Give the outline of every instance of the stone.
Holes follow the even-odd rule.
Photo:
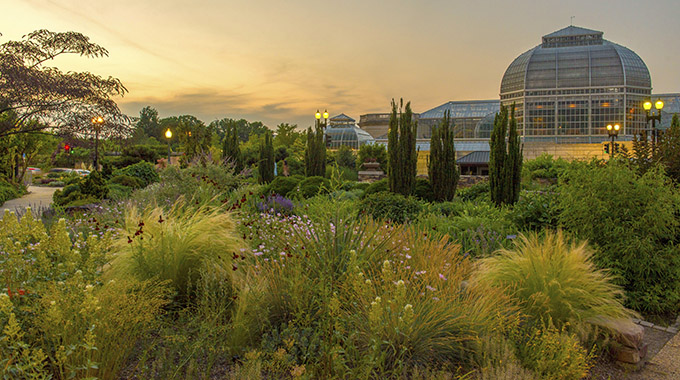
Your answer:
[[[637,349],[641,345],[644,335],[644,328],[636,324],[630,319],[618,319],[614,320],[608,319],[602,319],[592,322],[598,325],[607,328],[616,333],[615,340],[621,344],[621,345]]]
[[[640,325],[647,327],[653,327],[654,325],[652,323],[645,321],[640,321]]]
[[[628,347],[622,346],[614,349],[614,356],[616,360],[624,363],[635,364],[639,363],[641,359],[639,349]]]

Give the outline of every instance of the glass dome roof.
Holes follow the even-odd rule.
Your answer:
[[[355,125],[350,125],[346,124],[341,126],[329,126],[326,130],[325,134],[331,138],[330,147],[336,148],[342,145],[346,145],[357,150],[361,145],[374,143],[375,139],[367,132]]]
[[[543,37],[543,43],[517,57],[506,70],[501,83],[501,95],[526,90],[595,87],[626,86],[651,88],[651,79],[647,66],[635,52],[623,46],[602,39],[602,32],[571,26]]]

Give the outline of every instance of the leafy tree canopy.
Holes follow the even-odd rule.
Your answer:
[[[18,117],[5,119],[14,121],[0,123],[0,137],[16,134],[50,130],[65,134],[88,136],[92,134],[92,116],[102,116],[105,122],[101,127],[100,135],[105,136],[127,135],[131,132],[129,118],[122,113],[112,98],[116,96],[123,96],[127,91],[119,79],[111,77],[105,78],[86,72],[63,72],[56,67],[48,66],[49,62],[62,55],[73,54],[93,58],[108,56],[108,50],[89,41],[88,37],[76,32],[67,32],[59,33],[46,30],[38,30],[25,36],[19,41],[9,41],[0,45],[0,114],[15,112]]]

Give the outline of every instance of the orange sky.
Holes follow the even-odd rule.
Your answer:
[[[361,113],[388,112],[391,97],[411,100],[415,112],[422,112],[450,100],[497,99],[503,72],[516,56],[540,43],[541,36],[570,25],[570,16],[575,16],[574,25],[603,31],[606,39],[626,46],[638,53],[650,68],[655,93],[680,92],[678,61],[680,57],[680,0],[569,0],[462,1],[458,0],[385,1],[371,0],[291,0],[285,1],[181,0],[0,0],[0,43],[38,29],[81,32],[109,50],[111,56],[101,59],[66,58],[54,62],[62,70],[88,71],[121,79],[130,92],[118,102],[124,112],[135,117],[146,104],[158,109],[161,117],[190,113],[207,122],[224,117],[260,120],[273,127],[282,122],[296,123],[303,128],[312,124],[315,110],[327,108],[331,115],[345,113],[358,120]]]

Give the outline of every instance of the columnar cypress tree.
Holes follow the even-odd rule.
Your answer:
[[[435,200],[440,201],[449,201],[454,198],[459,178],[459,173],[455,159],[454,134],[451,125],[449,112],[447,110],[439,127],[434,127],[431,138],[430,149],[430,155],[428,165],[428,175],[433,191]]]
[[[226,132],[222,142],[222,159],[231,161],[234,165],[234,168],[237,173],[242,171],[243,167],[243,161],[241,153],[239,146],[239,137],[237,129],[235,124],[225,130]]]
[[[390,119],[390,127],[388,135],[389,179],[390,191],[407,196],[413,194],[415,187],[415,183],[417,164],[416,139],[417,122],[413,121],[413,116],[409,101],[402,113],[403,100],[400,101],[399,113],[396,104],[392,99],[392,113]]]
[[[508,124],[508,116],[506,106],[501,106],[500,112],[496,114],[494,121],[494,127],[491,135],[490,142],[489,174],[490,192],[491,200],[498,205],[502,205],[504,197],[505,177],[504,163],[507,157],[505,135]]]
[[[260,146],[260,158],[258,167],[259,179],[259,183],[267,183],[271,182],[274,178],[274,153],[272,135],[271,131],[267,131],[264,136],[264,140],[262,142]]]
[[[307,148],[305,152],[305,171],[307,176],[325,176],[326,162],[326,148],[324,138],[324,130],[318,122],[314,130],[308,127],[307,134]]]
[[[514,103],[508,119],[508,110],[505,106],[501,106],[500,112],[496,115],[494,123],[494,129],[491,136],[490,145],[489,175],[490,177],[490,193],[492,201],[498,205],[507,204],[514,204],[519,199],[520,185],[521,180],[522,154],[520,139],[518,133],[516,120],[514,117]],[[508,131],[508,139],[507,144],[505,137],[507,129]]]
[[[670,128],[663,134],[660,145],[661,145],[661,153],[662,161],[666,169],[666,174],[678,183],[680,183],[680,119],[676,113],[672,119]]]
[[[519,199],[521,179],[521,171],[523,160],[522,149],[517,129],[517,122],[515,118],[515,106],[513,103],[510,113],[508,139],[508,149],[507,160],[505,164],[506,176],[506,191],[505,204],[515,204]]]

